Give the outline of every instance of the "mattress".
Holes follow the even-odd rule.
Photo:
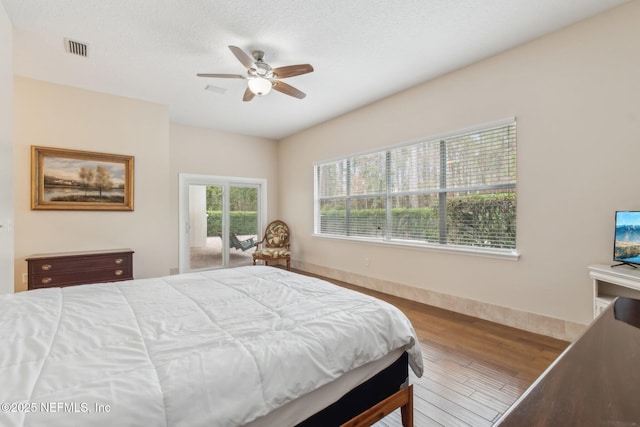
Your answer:
[[[419,377],[422,373],[422,358],[416,336],[408,319],[396,308],[382,301],[309,277],[270,267],[250,266],[123,282],[45,289],[0,297],[0,339],[7,344],[0,354],[0,399],[0,426],[129,425],[134,426],[238,426],[254,422],[355,370],[380,360],[397,351],[407,351],[410,366]]]

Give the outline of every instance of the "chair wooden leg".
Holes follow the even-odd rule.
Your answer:
[[[286,260],[286,264],[287,270],[291,271],[290,270],[290,259],[287,258]]]

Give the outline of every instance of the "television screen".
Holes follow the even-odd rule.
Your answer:
[[[617,211],[615,219],[614,261],[633,264],[640,264],[640,211]]]

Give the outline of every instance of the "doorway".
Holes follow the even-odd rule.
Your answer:
[[[180,273],[208,269],[247,265],[252,263],[252,254],[262,229],[266,210],[266,180],[232,177],[223,177],[202,175],[180,174]]]

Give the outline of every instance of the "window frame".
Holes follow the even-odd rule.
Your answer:
[[[384,192],[377,192],[353,194],[347,191],[347,195],[320,197],[319,176],[320,167],[334,162],[346,162],[347,186],[350,185],[349,172],[350,166],[349,162],[353,159],[371,154],[384,153],[387,167],[390,163],[391,151],[418,144],[450,139],[474,132],[486,131],[503,126],[517,125],[515,116],[495,122],[487,123],[437,135],[425,137],[419,139],[344,156],[338,158],[314,162],[313,168],[314,174],[314,222],[313,237],[327,239],[404,248],[416,249],[446,253],[468,254],[500,259],[519,260],[517,232],[516,224],[515,248],[492,248],[488,247],[459,245],[448,243],[433,243],[417,240],[406,240],[396,237],[391,237],[392,215],[391,216],[392,205],[389,200],[397,195],[416,194],[424,195],[428,193],[437,194],[451,192],[450,188],[437,188],[426,190],[407,190],[393,193],[390,189],[389,171],[386,171],[386,188]],[[367,197],[383,197],[386,201],[386,225],[381,237],[370,237],[354,235],[349,235],[346,229],[344,235],[320,232],[321,223],[320,214],[321,201],[332,199],[348,201]],[[517,175],[512,184],[506,184],[488,185],[494,188],[512,188],[517,198]],[[517,148],[516,150],[516,171],[517,169]],[[456,187],[456,191],[465,190]],[[443,173],[440,169],[439,179]],[[445,230],[440,226],[441,233]]]

